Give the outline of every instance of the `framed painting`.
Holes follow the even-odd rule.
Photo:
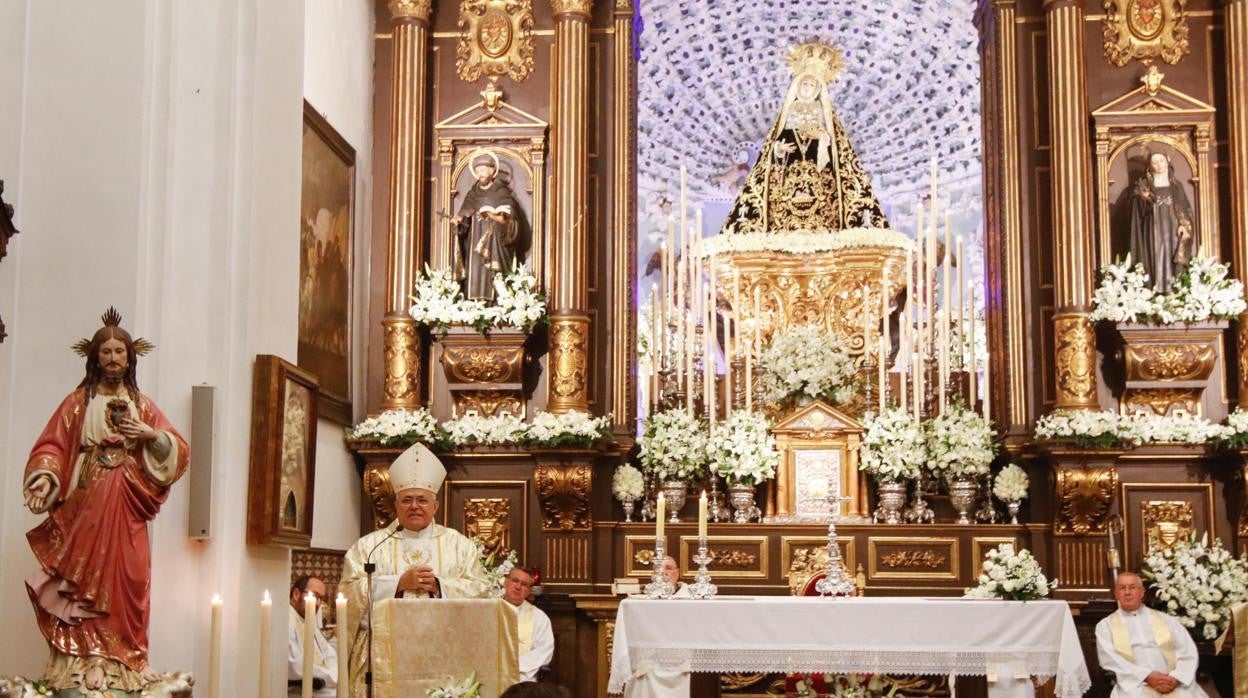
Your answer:
[[[355,198],[355,151],[305,99],[303,113],[300,242],[300,264],[297,365],[318,377],[322,416],[344,425],[352,424],[351,393],[351,316]]]
[[[254,544],[274,544],[306,547],[311,543],[315,476],[315,454],[318,408],[318,382],[314,375],[274,355],[258,355],[254,367],[247,531],[248,542]]]

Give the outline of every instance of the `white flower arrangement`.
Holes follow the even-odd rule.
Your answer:
[[[976,586],[965,591],[964,598],[1000,599],[1025,601],[1045,598],[1060,584],[1056,578],[1050,581],[1046,577],[1038,561],[1028,550],[1024,549],[1016,553],[1012,544],[1004,543],[986,554]]]
[[[585,412],[574,410],[560,414],[546,412],[538,412],[528,426],[523,439],[528,445],[549,448],[572,446],[588,447],[596,441],[610,437],[610,416],[595,417]]]
[[[924,423],[926,446],[928,455],[927,466],[932,474],[948,478],[967,477],[987,474],[996,451],[992,427],[984,417],[957,402],[950,405],[937,417]]]
[[[642,435],[638,440],[639,448],[639,459],[643,467],[661,481],[675,481],[690,482],[702,476],[706,469],[707,438],[703,424],[682,409],[673,409],[656,413],[646,418]]]
[[[451,446],[498,445],[521,443],[526,430],[526,424],[517,417],[507,414],[485,417],[474,414],[470,414],[444,423],[443,427],[447,434],[447,440]]]
[[[1029,479],[1026,471],[1016,464],[1008,464],[994,477],[993,494],[1000,500],[1006,502],[1019,502],[1028,497]]]
[[[1177,443],[1197,445],[1226,440],[1234,436],[1236,427],[1229,425],[1218,425],[1198,416],[1183,411],[1164,416],[1149,412],[1143,412],[1122,416],[1112,412],[1058,411],[1037,420],[1035,435],[1037,439],[1068,440],[1081,448],[1109,448],[1155,444],[1172,444]]]
[[[838,336],[829,334],[816,325],[798,325],[780,332],[761,354],[758,363],[762,372],[759,396],[764,402],[778,404],[803,396],[839,404],[848,401],[855,393],[856,366],[854,361],[845,348],[849,342]]]
[[[795,254],[811,254],[855,247],[893,247],[905,250],[913,247],[913,242],[909,236],[890,228],[853,228],[841,230],[821,230],[756,233],[740,233],[710,237],[703,243],[702,252],[704,256],[717,255],[734,252],[781,252]]]
[[[832,698],[892,698],[900,687],[894,683],[890,683],[880,674],[869,675],[853,674],[825,674],[823,675],[801,675],[794,680],[793,695],[797,698],[818,698],[823,695]]]
[[[516,550],[510,550],[499,560],[495,552],[486,552],[484,546],[484,540],[475,537],[470,539],[476,547],[487,577],[490,582],[489,588],[493,597],[502,597],[504,579],[516,565],[518,560]]]
[[[1198,640],[1210,640],[1219,636],[1229,621],[1232,606],[1248,600],[1248,557],[1234,558],[1216,538],[1212,546],[1206,546],[1205,540],[1197,541],[1193,533],[1188,539],[1177,541],[1173,547],[1167,548],[1152,543],[1144,561],[1141,575],[1152,582],[1153,595],[1149,604],[1174,616]]]
[[[419,442],[430,444],[441,443],[443,436],[436,420],[424,407],[414,410],[401,409],[384,411],[376,416],[367,418],[348,431],[347,438],[354,440],[375,440],[385,445],[408,444]]]
[[[440,331],[453,326],[471,326],[482,333],[494,327],[514,327],[527,331],[547,318],[545,297],[537,290],[537,280],[528,269],[522,266],[494,277],[495,301],[489,305],[479,299],[466,299],[449,269],[433,270],[428,265],[416,281],[409,314],[416,322]]]
[[[1208,257],[1200,257],[1192,260],[1187,270],[1176,278],[1168,293],[1155,292],[1149,285],[1149,277],[1138,263],[1132,268],[1129,257],[1101,268],[1102,280],[1095,293],[1093,301],[1095,308],[1090,317],[1094,321],[1104,320],[1121,323],[1147,323],[1154,324],[1197,323],[1211,320],[1225,320],[1235,318],[1248,307],[1245,301],[1243,283],[1229,276],[1229,266]]]
[[[711,470],[728,479],[742,484],[757,485],[774,477],[779,458],[767,418],[760,412],[738,410],[716,428],[715,435],[709,445],[711,453]]]
[[[456,681],[451,677],[447,676],[447,684],[427,691],[428,698],[480,698],[481,686],[474,671],[461,681]]]
[[[1223,447],[1231,449],[1239,449],[1248,448],[1248,411],[1237,408],[1227,416],[1227,423],[1222,435],[1219,440]]]
[[[860,453],[860,469],[872,475],[877,482],[902,482],[918,478],[928,458],[923,430],[906,411],[890,407],[879,415],[868,419]]]
[[[627,463],[616,468],[612,480],[612,493],[617,500],[623,502],[633,502],[642,498],[645,494],[644,479],[641,471]]]

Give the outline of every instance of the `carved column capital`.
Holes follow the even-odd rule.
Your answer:
[[[591,13],[593,0],[551,0],[551,5],[555,19],[558,21],[566,16],[581,16],[582,18],[589,19]]]
[[[430,19],[432,11],[432,0],[389,0],[388,5],[393,21],[416,20],[423,21],[427,23]]]

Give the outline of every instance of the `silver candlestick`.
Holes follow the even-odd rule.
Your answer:
[[[656,537],[654,552],[652,577],[651,582],[646,585],[644,589],[647,598],[654,599],[665,599],[670,597],[674,591],[674,585],[666,581],[664,572],[665,552],[664,540],[660,537]]]
[[[717,594],[717,587],[711,583],[711,577],[708,570],[707,565],[711,560],[708,550],[706,537],[700,536],[698,540],[698,551],[693,561],[698,564],[698,569],[695,575],[695,582],[689,588],[692,597],[698,599],[711,599]]]
[[[850,497],[829,493],[827,499],[829,510],[827,561],[823,579],[816,583],[816,591],[822,596],[840,597],[845,596],[854,596],[856,592],[856,586],[844,566],[839,550],[835,521],[840,503],[851,499]]]

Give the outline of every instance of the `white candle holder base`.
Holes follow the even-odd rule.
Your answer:
[[[653,563],[652,581],[645,586],[644,591],[647,598],[654,599],[667,599],[674,593],[674,585],[666,581],[664,574],[665,548],[662,538],[656,538]]]
[[[711,578],[707,566],[711,560],[707,546],[707,541],[705,537],[699,538],[697,555],[693,559],[698,565],[698,570],[695,576],[695,581],[689,588],[692,597],[696,599],[710,599],[717,595],[717,586],[711,583]]]

